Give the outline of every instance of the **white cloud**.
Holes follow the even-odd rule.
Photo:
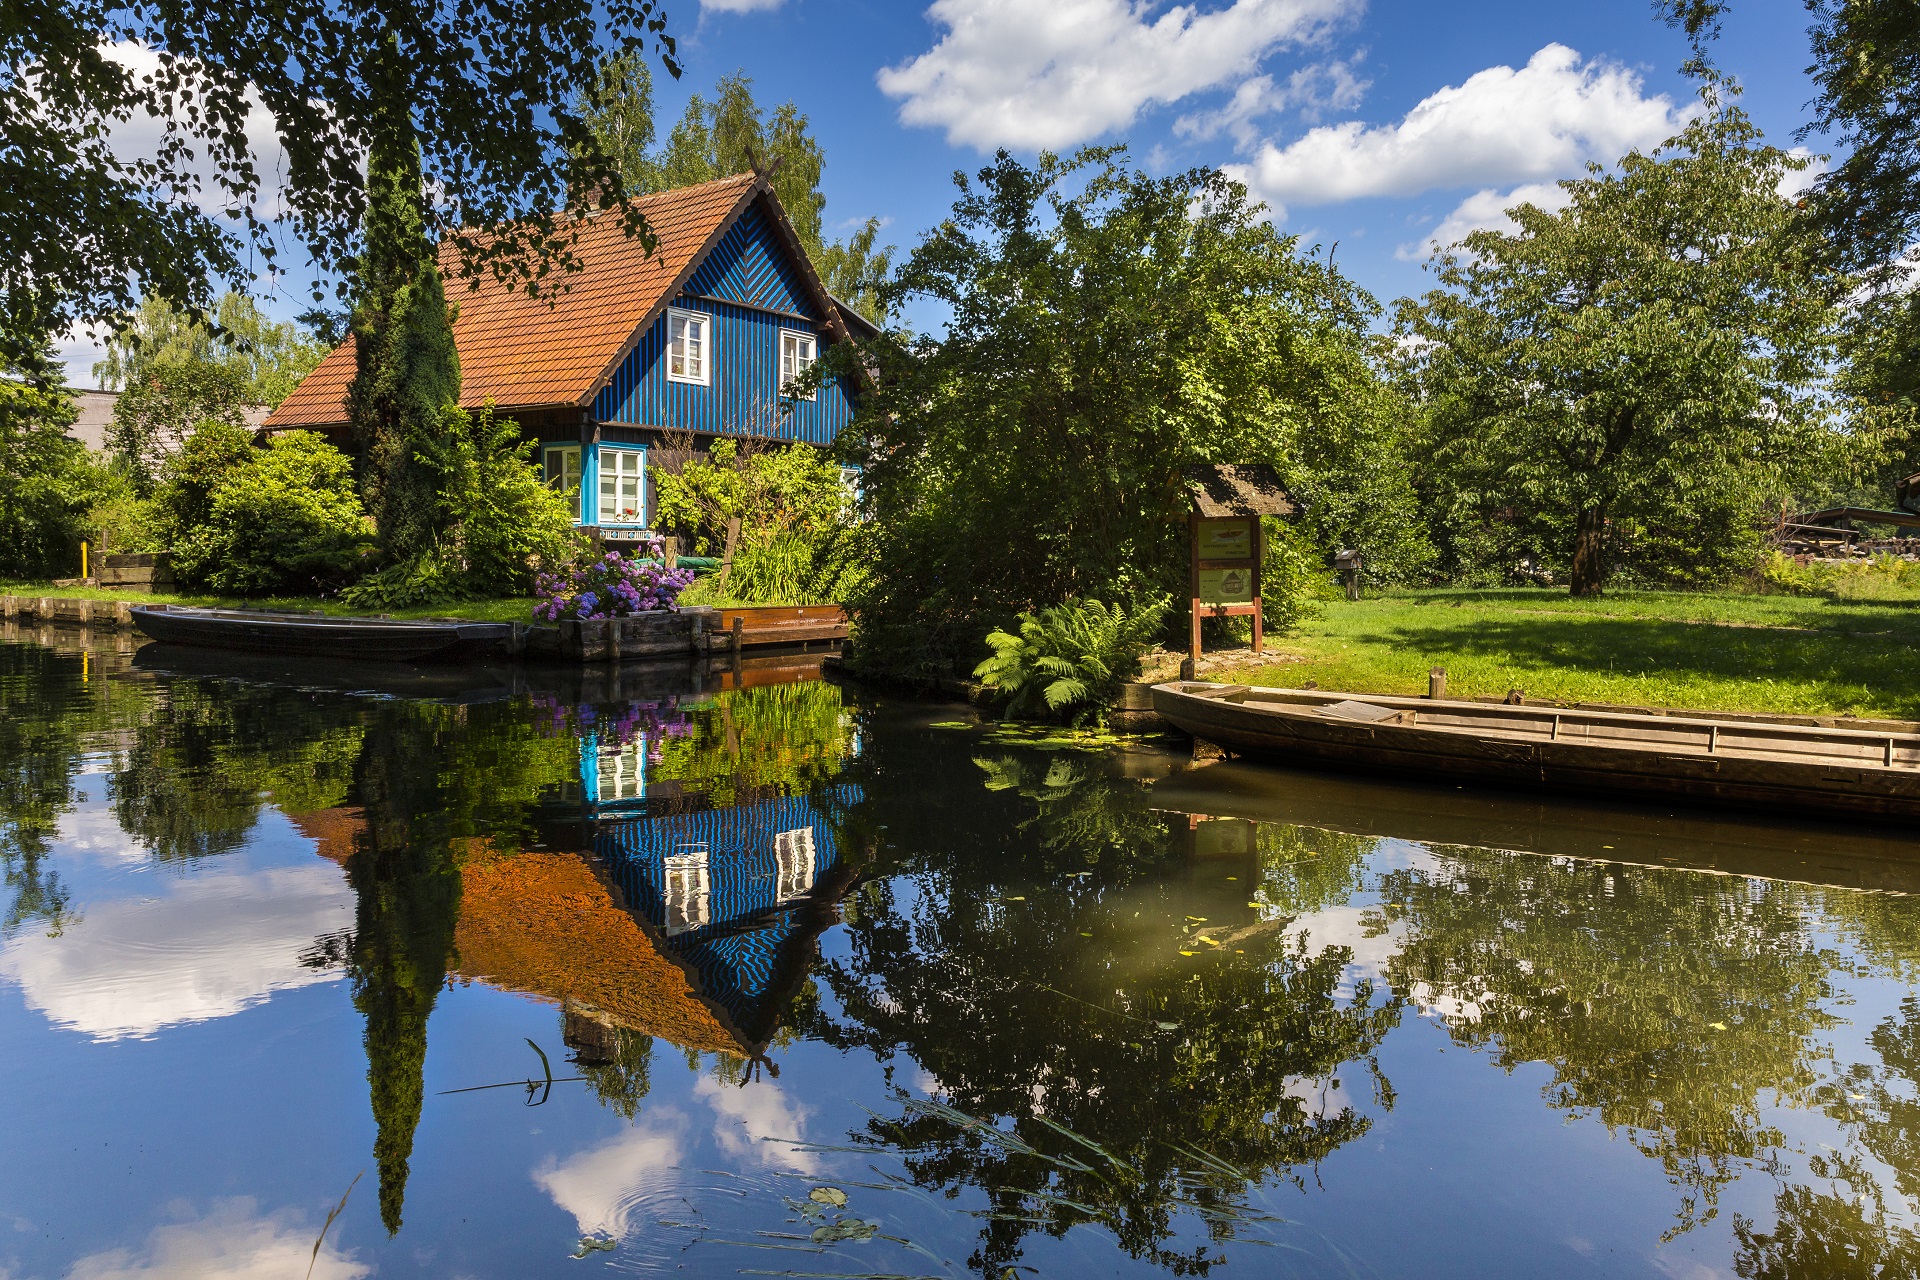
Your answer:
[[[1644,92],[1641,76],[1626,67],[1596,59],[1583,61],[1575,50],[1553,43],[1538,51],[1524,68],[1493,67],[1426,97],[1397,124],[1369,127],[1355,120],[1315,129],[1283,148],[1269,141],[1250,163],[1228,170],[1274,206],[1322,204],[1369,196],[1406,196],[1433,189],[1467,186],[1487,187],[1573,175],[1589,160],[1612,161],[1633,148],[1651,148],[1677,132],[1698,108]]]
[[[0,975],[20,985],[26,1003],[58,1026],[105,1040],[150,1036],[167,1027],[230,1015],[267,999],[273,992],[337,979],[336,972],[304,966],[300,958],[318,937],[352,928],[355,899],[339,866],[317,859],[311,864],[249,873],[223,872],[176,880],[159,896],[88,903],[83,918],[57,936],[21,936],[0,949]]]
[[[626,1238],[636,1225],[636,1212],[648,1194],[674,1184],[673,1176],[683,1157],[678,1114],[667,1109],[652,1112],[647,1124],[633,1127],[563,1162],[550,1162],[533,1174],[533,1180],[564,1211],[574,1216],[581,1235]]]
[[[281,1280],[310,1274],[316,1280],[359,1280],[373,1269],[338,1250],[330,1239],[314,1256],[314,1242],[320,1231],[289,1210],[262,1216],[251,1199],[239,1198],[218,1203],[203,1220],[161,1225],[151,1232],[142,1253],[117,1248],[81,1257],[68,1273],[68,1280]]]
[[[251,89],[246,96],[248,112],[243,130],[261,185],[252,202],[256,215],[270,220],[284,213],[282,177],[286,163],[273,116]],[[127,120],[111,122],[106,133],[114,155],[124,160],[155,159],[166,133],[166,120],[136,109]],[[207,145],[196,141],[188,143],[199,159],[186,167],[198,184],[198,190],[176,192],[216,216],[230,206],[230,198],[215,180],[216,168],[207,158]],[[156,73],[161,65],[160,55],[143,44],[128,41],[102,43],[103,55],[129,69],[136,78]]]
[[[1458,243],[1470,232],[1481,229],[1513,230],[1515,225],[1505,211],[1529,202],[1548,212],[1555,212],[1567,206],[1571,198],[1567,191],[1555,182],[1524,184],[1504,193],[1495,189],[1484,189],[1466,198],[1422,241],[1398,247],[1395,256],[1404,261],[1420,261],[1438,250]]]
[[[1018,149],[1063,148],[1130,125],[1143,109],[1238,81],[1282,44],[1311,40],[1350,7],[1339,0],[1235,0],[1227,7],[1203,12],[1194,5],[1178,5],[1155,17],[1151,0],[935,0],[926,15],[946,31],[931,51],[877,74],[880,89],[901,100],[902,123],[944,128],[950,143],[986,149],[1002,145]]]
[[[1315,121],[1325,112],[1355,108],[1372,82],[1359,79],[1354,70],[1354,59],[1312,65],[1295,70],[1282,85],[1266,74],[1241,83],[1228,103],[1218,109],[1181,116],[1174,124],[1175,134],[1204,141],[1227,131],[1242,150],[1251,149],[1258,140],[1253,121],[1297,106],[1306,120]]]
[[[702,11],[709,11],[737,13],[772,10],[781,6],[784,0],[701,0]]]
[[[758,1078],[744,1085],[724,1084],[704,1075],[696,1084],[693,1092],[713,1109],[716,1119],[713,1134],[719,1148],[737,1159],[755,1161],[763,1166],[813,1174],[819,1165],[811,1152],[796,1150],[793,1144],[805,1142],[804,1125],[812,1110],[788,1098],[778,1085]]]

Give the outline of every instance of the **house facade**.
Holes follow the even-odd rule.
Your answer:
[[[580,524],[610,540],[637,538],[650,527],[653,457],[670,443],[681,457],[728,436],[829,446],[853,416],[853,387],[832,379],[809,397],[795,397],[785,389],[833,344],[874,330],[870,323],[826,292],[764,177],[747,174],[641,198],[636,203],[658,238],[652,255],[608,213],[583,221],[572,251],[582,266],[563,292],[535,299],[486,278],[471,288],[452,277],[451,249],[442,250],[462,372],[461,404],[474,410],[489,401],[538,445],[538,459],[550,484],[578,492]],[[310,374],[267,421],[265,429],[318,429],[346,445],[346,391],[355,370],[351,338]]]

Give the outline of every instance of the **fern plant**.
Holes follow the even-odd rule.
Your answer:
[[[1072,725],[1103,721],[1124,683],[1139,673],[1141,659],[1157,634],[1170,602],[1163,598],[1131,611],[1092,599],[1069,599],[1061,604],[1019,617],[1016,633],[996,629],[986,639],[993,653],[976,667],[973,675],[985,685],[1007,696],[1006,716],[1011,719],[1056,718]]]

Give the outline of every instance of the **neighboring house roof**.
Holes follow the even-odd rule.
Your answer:
[[[121,393],[117,391],[86,388],[72,388],[77,416],[68,433],[94,451],[102,451],[105,447],[105,429],[112,419],[114,406]]]
[[[657,236],[657,252],[649,257],[640,239],[627,235],[621,218],[606,213],[584,220],[572,250],[582,267],[559,293],[536,298],[482,275],[473,289],[453,276],[455,246],[443,244],[440,256],[451,303],[459,308],[453,330],[461,364],[463,406],[476,407],[489,400],[503,408],[588,404],[714,246],[747,209],[759,201],[796,264],[828,327],[840,338],[848,332],[838,304],[826,293],[764,178],[745,174],[639,198],[635,204]],[[355,372],[355,341],[350,338],[309,374],[266,423],[268,428],[337,426],[346,422],[345,394]]]

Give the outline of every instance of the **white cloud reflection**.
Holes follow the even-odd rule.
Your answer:
[[[103,1040],[148,1037],[167,1027],[231,1015],[265,1000],[272,992],[336,980],[336,971],[306,967],[300,959],[318,937],[352,928],[354,898],[339,867],[319,859],[307,864],[252,872],[224,871],[161,882],[158,896],[87,902],[81,919],[56,936],[21,936],[0,948],[0,976],[20,984],[26,1003],[57,1026]]]
[[[238,1198],[217,1203],[203,1219],[161,1225],[151,1232],[142,1250],[112,1249],[85,1256],[67,1273],[67,1280],[276,1280],[309,1275],[314,1280],[360,1280],[373,1271],[328,1241],[315,1256],[313,1247],[320,1230],[293,1210],[261,1215],[252,1199]]]

